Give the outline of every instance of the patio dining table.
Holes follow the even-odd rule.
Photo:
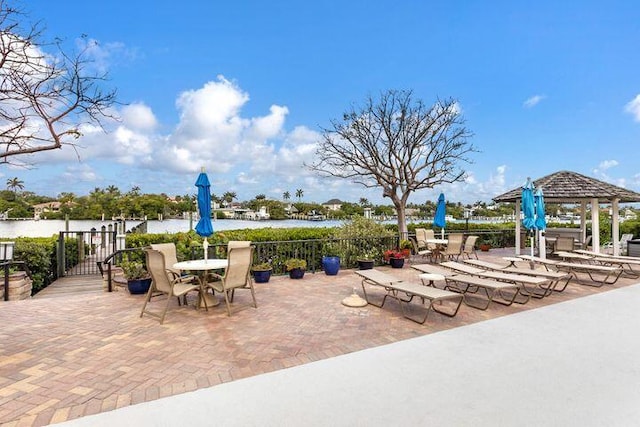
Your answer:
[[[432,238],[434,239],[426,239],[426,243],[435,245],[435,249],[432,250],[433,256],[433,258],[437,261],[440,257],[441,252],[446,249],[446,247],[448,244],[448,239],[436,238]]]
[[[228,259],[197,259],[199,260],[194,260],[178,262],[173,265],[173,268],[180,270],[189,271],[197,273],[200,279],[200,297],[198,303],[198,308],[205,308],[204,302],[206,301],[206,307],[215,307],[220,303],[216,296],[206,293],[206,275],[208,271],[226,269],[228,265]]]

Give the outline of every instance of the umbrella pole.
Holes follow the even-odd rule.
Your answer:
[[[208,248],[209,244],[206,237],[205,237],[203,241],[204,256],[205,262],[208,258]]]
[[[531,256],[533,259],[534,255],[534,238],[533,235],[530,239],[531,247]]]
[[[443,227],[441,230],[441,238],[444,239],[444,234],[445,232]]]

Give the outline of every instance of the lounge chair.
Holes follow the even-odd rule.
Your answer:
[[[454,317],[457,313],[465,297],[459,293],[432,287],[426,286],[416,283],[406,282],[393,276],[379,270],[373,269],[368,270],[360,270],[354,271],[363,278],[361,284],[366,302],[377,307],[383,307],[388,297],[397,300],[401,308],[404,317],[417,323],[424,324],[430,312],[434,311],[449,317]],[[372,301],[366,291],[365,284],[383,288],[387,292],[380,303],[376,303]],[[426,308],[424,317],[420,318],[410,315],[410,303],[414,297],[419,297]],[[451,307],[449,311],[442,310],[445,302],[450,302],[450,304],[445,304]],[[434,305],[435,301],[442,304]],[[402,299],[403,295],[408,299]]]
[[[413,246],[414,254],[417,255],[421,256],[423,258],[427,257],[432,258],[432,251],[428,249],[427,250],[426,242],[417,239],[410,238],[410,242],[411,241]],[[422,246],[420,242],[424,242],[422,244]]]
[[[188,283],[182,282],[179,277],[175,279],[172,274],[167,270],[164,255],[160,251],[149,248],[145,248],[147,270],[152,278],[152,283],[146,296],[140,315],[140,317],[147,314],[158,319],[162,325],[172,296],[176,296],[179,301],[181,297],[192,291],[200,293],[201,287],[199,283],[190,282]],[[167,295],[167,300],[163,310],[159,313],[148,311],[147,306],[152,296],[157,294],[163,294]]]
[[[253,247],[244,243],[233,243],[229,242],[229,249],[227,255],[228,265],[225,270],[224,275],[220,275],[215,273],[210,273],[211,281],[207,281],[206,286],[224,295],[228,316],[231,316],[231,305],[236,290],[244,289],[250,291],[253,303],[253,307],[257,309],[257,303],[253,283],[250,272],[253,258]]]
[[[482,260],[469,259],[462,261],[473,266],[491,270],[500,271],[508,273],[527,275],[537,277],[542,277],[551,280],[551,286],[549,286],[547,295],[553,291],[560,292],[564,291],[573,276],[568,272],[551,271],[544,269],[533,269],[529,267],[523,268],[515,266],[506,266]]]
[[[633,239],[633,234],[629,233],[624,233],[621,237],[618,243],[618,246],[619,250],[622,255],[626,254],[627,250],[627,242],[632,239]],[[613,249],[613,242],[609,242],[602,247],[608,249]]]
[[[561,236],[557,236],[554,246],[554,253],[564,251],[573,251],[575,248],[575,241],[573,237]]]
[[[444,267],[448,268],[460,273],[475,275],[484,278],[493,279],[499,281],[512,283],[518,285],[520,289],[520,293],[524,296],[528,296],[537,298],[541,298],[550,294],[553,281],[547,278],[542,277],[510,273],[501,271],[489,270],[463,263],[449,261],[440,264]],[[527,288],[527,286],[534,286],[534,289]]]
[[[456,273],[433,264],[417,264],[410,266],[423,273],[431,273],[440,274],[445,277],[446,284],[444,289],[463,294],[465,304],[475,309],[486,310],[493,302],[508,306],[515,302],[523,304],[529,301],[529,297],[525,296],[518,300],[518,296],[520,296],[520,287],[516,284],[504,282],[472,275]],[[477,302],[478,299],[486,301],[482,304]],[[475,299],[471,299],[472,296],[479,297]]]
[[[462,251],[463,240],[464,236],[462,233],[452,233],[448,235],[448,241],[446,249],[440,253],[443,259],[451,259],[455,258],[457,261]]]
[[[558,271],[565,271],[571,273],[575,278],[577,282],[589,286],[600,287],[606,284],[615,284],[623,272],[623,268],[605,265],[598,265],[585,263],[558,261],[536,257],[532,257],[528,255],[519,255],[520,258],[542,265],[546,268]],[[592,282],[581,280],[578,274],[587,274]]]
[[[636,257],[620,256],[616,256],[608,254],[602,254],[584,250],[578,250],[570,257],[578,257],[585,262],[595,263],[596,265],[617,266],[623,268],[623,274],[628,277],[635,278],[640,277],[640,258]]]
[[[477,253],[475,247],[476,242],[480,236],[471,235],[466,238],[461,254],[463,259],[466,257],[470,260],[472,255],[477,259],[478,259]]]

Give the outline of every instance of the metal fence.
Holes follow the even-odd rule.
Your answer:
[[[292,258],[298,258],[307,261],[307,271],[314,272],[322,270],[322,257],[328,255],[339,255],[341,268],[355,268],[358,264],[358,259],[365,257],[372,259],[378,264],[382,264],[384,252],[398,247],[399,237],[373,237],[350,239],[319,239],[257,242],[251,242],[255,247],[253,264],[266,263],[272,264],[273,274],[284,274],[286,270],[286,261]],[[513,246],[515,241],[515,230],[473,230],[470,234],[479,236],[478,243],[489,243],[493,247],[502,247]],[[98,264],[105,273],[113,267],[119,265],[124,256],[144,262],[144,253],[142,248],[130,248],[122,250],[114,251],[108,256],[100,259]],[[209,245],[209,258],[226,258],[227,243]],[[189,259],[202,259],[204,255],[202,246],[191,247],[191,252],[185,256]]]
[[[116,231],[110,231],[104,228],[101,230],[77,231],[63,231],[59,232],[57,248],[57,276],[100,274],[97,265],[97,261],[102,261],[110,255],[116,250]]]

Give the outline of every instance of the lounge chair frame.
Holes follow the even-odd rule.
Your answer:
[[[413,268],[424,273],[435,273],[444,275],[446,284],[444,289],[463,294],[465,304],[473,308],[484,310],[488,309],[492,302],[507,306],[514,304],[512,303],[524,304],[529,301],[530,296],[521,294],[520,287],[516,284],[494,280],[466,274],[455,273],[450,270],[435,267],[430,264],[417,264],[410,266]],[[474,296],[479,296],[481,300],[485,299],[486,303],[481,304],[473,302],[469,297]]]
[[[613,256],[615,255],[596,253],[591,251],[581,250],[576,250],[575,252],[582,256],[589,257],[587,260],[603,265],[612,266],[617,266],[623,268],[623,273],[626,277],[635,278],[640,277],[640,271],[634,269],[633,267],[640,267],[640,258],[636,257],[620,256]]]
[[[498,281],[516,284],[520,287],[520,293],[524,296],[529,296],[535,298],[542,298],[550,294],[553,283],[552,279],[536,276],[517,274],[501,271],[489,270],[468,264],[464,263],[450,261],[441,264],[442,266],[453,270],[459,273],[482,277],[482,278],[493,279]],[[527,287],[532,286],[532,288]]]
[[[516,267],[507,266],[503,266],[483,260],[477,260],[470,259],[462,261],[473,266],[492,270],[515,274],[529,275],[535,277],[543,277],[551,281],[550,282],[549,286],[543,286],[539,287],[543,290],[542,296],[547,296],[554,292],[561,292],[565,290],[573,276],[569,273],[565,272]]]
[[[433,311],[448,317],[453,317],[457,314],[464,299],[464,295],[454,292],[404,281],[393,276],[376,269],[360,270],[355,272],[363,278],[361,284],[366,302],[380,308],[384,306],[387,298],[395,299],[399,304],[404,317],[412,321],[420,324],[424,324],[428,317],[430,312]],[[367,294],[365,284],[378,287],[382,287],[386,292],[380,303],[373,302]],[[415,297],[419,298],[425,307],[424,316],[420,317],[411,314],[411,303]],[[453,308],[448,311],[443,309],[441,304],[434,305],[435,302],[443,302],[448,301],[453,302]]]
[[[554,269],[560,271],[565,271],[573,275],[577,283],[594,287],[601,287],[606,284],[615,284],[623,273],[623,268],[606,265],[598,265],[575,262],[568,262],[545,259],[528,255],[519,255],[520,258],[534,262],[543,265],[548,269]],[[587,274],[591,282],[584,280],[577,274]]]

